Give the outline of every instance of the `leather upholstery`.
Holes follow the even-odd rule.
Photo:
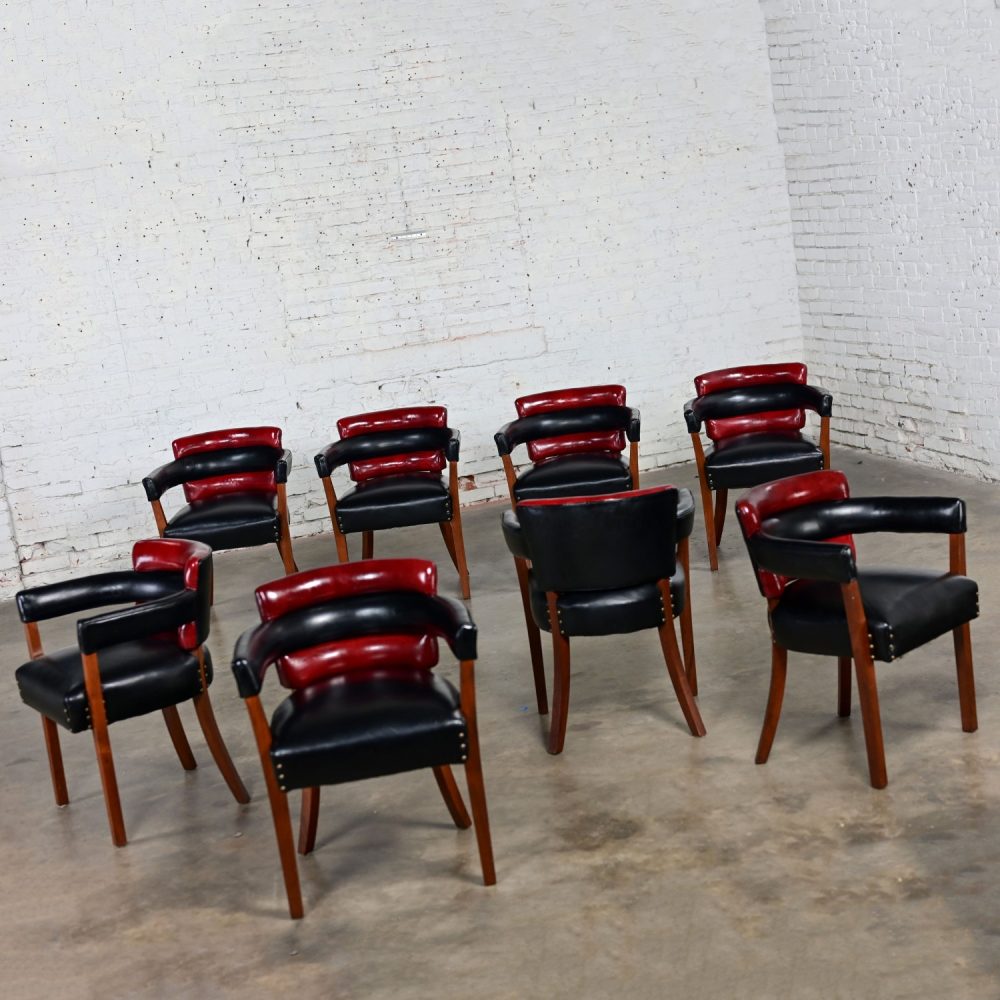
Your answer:
[[[410,591],[434,596],[437,591],[437,569],[434,563],[425,559],[411,558],[407,559],[382,559],[330,565],[284,577],[257,587],[255,597],[262,622],[268,622],[293,612],[306,609],[322,601],[395,591]]]
[[[699,397],[722,391],[788,383],[805,385],[807,381],[807,366],[800,362],[783,362],[714,370],[694,377],[694,386]]]
[[[320,478],[329,477],[335,469],[345,464],[364,469],[373,468],[379,463],[414,453],[443,453],[447,461],[458,461],[461,435],[454,428],[427,428],[407,428],[342,439],[332,443],[315,456],[314,460]]]
[[[180,648],[174,640],[154,637],[121,643],[100,652],[98,659],[101,683],[109,723],[141,715],[188,700],[202,691],[197,656]],[[14,672],[23,702],[70,731],[76,733],[91,727],[89,705],[85,690],[80,652],[75,648],[66,648],[25,663]],[[210,683],[212,677],[210,657],[205,649],[206,674]]]
[[[754,433],[720,439],[706,456],[705,467],[709,485],[712,490],[750,487],[777,479],[822,469],[823,457],[821,450],[799,433]]]
[[[558,595],[557,606],[561,634],[568,636],[590,636],[623,634],[649,628],[657,628],[666,622],[668,611],[676,618],[684,609],[684,572],[679,566],[676,574],[670,581],[671,609],[665,609],[657,583],[647,583],[615,590],[579,591]],[[539,628],[551,632],[546,595],[532,575],[529,579],[529,587],[532,615]]]
[[[603,385],[542,392],[516,399],[515,406],[519,418],[597,407],[614,407],[620,409],[625,408],[626,390],[622,385]],[[561,435],[557,437],[536,439],[527,442],[528,458],[534,463],[558,456],[591,452],[619,453],[625,448],[625,436],[622,428]]]
[[[640,432],[640,415],[638,410],[629,407],[601,406],[534,414],[520,418],[505,425],[493,436],[500,456],[510,454],[517,445],[563,438],[567,452],[572,441],[577,440],[595,442],[599,439],[595,436],[605,432],[624,432],[629,441],[638,441]],[[553,455],[559,452],[550,447],[546,454]],[[602,450],[608,449],[602,445]]]
[[[674,575],[676,563],[676,518],[678,491],[671,487],[657,487],[606,496],[524,501],[518,504],[517,513],[531,561],[533,574],[542,589],[561,593],[580,590],[612,590],[667,579]]]
[[[363,673],[402,667],[430,670],[439,660],[438,642],[433,636],[396,634],[348,638],[290,653],[278,659],[276,667],[281,684],[286,688],[295,689],[303,688],[338,675],[351,674],[356,677]]]
[[[22,622],[38,622],[103,606],[153,600],[170,595],[183,587],[182,572],[142,572],[123,571],[98,574],[79,579],[59,582],[22,591],[16,595],[16,604]]]
[[[978,616],[978,589],[974,580],[946,573],[898,569],[859,570],[858,580],[868,624],[872,654],[876,660],[891,661]],[[839,657],[852,656],[851,646],[840,587],[835,583],[799,580],[788,585],[770,616],[775,640],[790,650]]]
[[[292,453],[281,449],[254,446],[245,448],[228,448],[221,451],[211,451],[185,455],[154,470],[141,481],[148,500],[158,500],[172,487],[199,481],[195,494],[204,497],[210,492],[214,481],[222,492],[232,492],[240,484],[263,490],[265,483],[270,493],[275,492],[277,483],[287,482],[289,469],[292,463]],[[260,473],[264,475],[245,478],[247,473]],[[185,499],[189,501],[196,498],[185,491]]]
[[[631,489],[632,481],[628,467],[616,456],[604,454],[582,454],[551,459],[528,469],[517,477],[514,488],[515,501],[562,496],[579,496],[623,492]]]
[[[282,434],[279,428],[272,426],[261,426],[257,427],[233,428],[200,433],[177,438],[171,443],[175,460],[191,455],[230,449],[252,448],[257,447],[280,450],[282,446]]]
[[[294,692],[277,707],[271,721],[272,739],[271,758],[283,790],[339,783],[422,768],[463,762],[467,753],[466,725],[457,692],[448,682],[425,670],[399,670],[381,671],[365,678],[323,682]]]
[[[379,477],[360,482],[337,500],[336,511],[338,526],[343,533],[444,522],[452,519],[453,512],[450,493],[439,476],[431,474]]]
[[[163,535],[168,538],[201,540],[213,549],[240,548],[278,542],[280,529],[275,496],[258,493],[236,493],[190,503],[182,508],[168,522]]]
[[[259,694],[267,668],[284,656],[363,636],[426,635],[444,639],[458,660],[476,659],[476,629],[465,606],[456,600],[407,588],[377,593],[366,593],[329,600],[318,597],[310,606],[301,606],[244,632],[238,640],[233,655],[232,667],[241,696],[245,698]],[[286,579],[307,593],[314,575],[334,568],[346,570],[350,567],[377,568],[382,560],[367,561],[300,573]]]

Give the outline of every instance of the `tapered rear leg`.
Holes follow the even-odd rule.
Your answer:
[[[668,610],[669,619],[657,629],[668,673],[679,704],[692,736],[701,737],[707,733],[697,705],[694,699],[684,669],[673,623],[672,610]],[[671,609],[668,581],[660,581],[659,585],[666,609]]]
[[[450,767],[446,765],[433,768],[435,780],[454,823],[460,829],[465,829],[472,825],[472,821],[466,809],[456,782]]]
[[[727,511],[728,495],[728,489],[720,489],[716,491],[714,519],[715,538],[716,546],[720,545]]]
[[[527,561],[515,557],[514,561],[517,574],[525,620],[536,698],[537,710],[540,715],[546,715],[549,711],[540,631],[534,620],[531,609],[529,591],[529,571]]]
[[[60,807],[69,804],[68,788],[66,781],[57,724],[48,718],[42,715],[43,732],[45,740],[54,795],[56,803]]]
[[[364,531],[362,534],[362,559],[369,559],[373,558],[374,552],[374,531]]]
[[[976,732],[978,725],[970,631],[969,624],[965,623],[953,630],[962,725],[963,732]]]
[[[772,641],[772,662],[770,686],[764,720],[755,759],[756,764],[763,764],[767,762],[779,722],[785,687],[787,668],[787,649]]]
[[[851,657],[839,657],[838,662],[838,717],[847,718],[851,713],[852,689],[852,679],[851,675],[852,661]]]
[[[680,619],[681,641],[683,653],[684,664],[691,692],[694,696],[698,696],[698,688],[697,669],[695,655],[691,595],[689,538],[683,538],[678,546],[678,558],[684,573],[684,606]]]
[[[320,786],[302,789],[300,820],[298,844],[298,852],[303,855],[311,853],[315,846],[318,825],[320,798]]]
[[[552,716],[550,726],[548,752],[553,755],[561,753],[564,747],[567,724],[570,681],[570,645],[569,638],[561,633],[557,609],[557,596],[550,592],[546,594],[553,645],[554,663]]]
[[[176,705],[162,709],[162,713],[175,750],[183,768],[188,771],[194,770],[197,766],[195,759],[182,725]]]
[[[250,802],[250,796],[235,767],[218,727],[207,688],[193,699],[196,714],[211,755],[231,792],[237,802],[244,804]]]

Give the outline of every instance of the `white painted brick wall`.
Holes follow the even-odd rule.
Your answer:
[[[296,460],[290,485],[294,533],[327,531],[327,513],[310,457],[333,436],[336,417],[359,410],[417,402],[443,401],[463,434],[463,471],[476,479],[467,500],[487,500],[503,489],[492,437],[518,394],[563,385],[622,379],[642,411],[646,468],[690,456],[680,411],[695,373],[712,367],[798,356],[802,345],[784,161],[774,118],[763,18],[755,0],[686,0],[626,0],[542,5],[524,0],[352,0],[263,4],[246,0],[21,1],[3,12],[4,115],[0,152],[0,317],[4,332],[0,444],[6,493],[0,497],[0,591],[13,589],[15,561],[30,585],[124,559],[131,541],[154,531],[140,479],[168,456],[170,439],[192,431],[250,423],[281,424]],[[9,505],[17,559],[4,555],[4,501]]]
[[[779,132],[785,152],[793,218],[804,336],[812,373],[836,393],[833,440],[993,480],[1000,477],[1000,18],[994,0],[763,0]]]

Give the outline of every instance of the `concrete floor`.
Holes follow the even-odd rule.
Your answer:
[[[307,917],[289,921],[264,785],[246,716],[227,665],[235,637],[255,620],[251,588],[281,571],[276,551],[236,552],[218,557],[212,648],[218,672],[212,692],[223,732],[254,801],[236,806],[208,756],[189,705],[181,708],[201,768],[182,772],[159,717],[130,720],[111,728],[130,845],[111,847],[91,741],[85,734],[62,739],[72,804],[61,810],[53,805],[39,719],[18,700],[12,671],[26,657],[14,607],[1,606],[0,759],[2,763],[0,955],[6,997],[532,997],[865,998],[1000,998],[1000,738],[996,676],[1000,574],[1000,512],[994,487],[840,449],[833,464],[848,471],[855,493],[958,494],[970,501],[969,572],[980,581],[983,617],[973,625],[981,729],[974,736],[961,733],[950,639],[943,639],[879,670],[890,785],[880,793],[868,787],[860,717],[837,719],[835,663],[793,655],[783,717],[769,764],[752,763],[768,684],[769,645],[765,614],[736,525],[728,525],[719,574],[709,574],[700,518],[692,548],[694,615],[706,739],[687,735],[653,633],[576,641],[566,753],[550,758],[533,698],[514,572],[500,536],[498,504],[467,511],[464,520],[480,642],[478,681],[481,736],[499,884],[483,888],[473,835],[453,828],[429,772],[412,773],[325,790],[317,852],[300,863]],[[862,539],[861,559],[947,566],[947,541],[930,535]],[[458,592],[436,527],[378,535],[376,555],[428,555],[441,561],[444,592]],[[296,543],[300,568],[333,561],[333,540],[327,535]],[[692,466],[680,466],[646,479],[696,487]],[[69,623],[42,630],[52,649],[73,634]]]

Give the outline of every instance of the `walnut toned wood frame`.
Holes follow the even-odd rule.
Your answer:
[[[432,768],[441,795],[456,827],[465,829],[474,824],[484,884],[488,886],[497,883],[479,746],[473,660],[461,660],[460,665],[460,703],[466,726],[466,756],[464,766],[472,813],[471,820],[450,767],[445,765]],[[281,784],[270,756],[272,734],[258,694],[245,698],[267,787],[290,915],[291,919],[302,919],[304,911],[287,790]],[[311,853],[315,846],[319,818],[320,787],[302,789],[297,851],[304,855]]]
[[[561,630],[558,612],[558,594],[547,591],[546,598],[553,645],[554,670],[552,714],[547,751],[554,755],[561,753],[564,747],[568,716],[570,677],[570,639]],[[659,581],[658,585],[666,612],[666,619],[657,630],[668,673],[685,720],[692,734],[697,737],[704,736],[706,732],[681,656],[673,623],[672,603],[669,581]]]
[[[470,577],[464,543],[459,495],[458,461],[449,461],[448,489],[450,496],[452,514],[451,521],[439,521],[439,528],[451,560],[458,573],[462,598],[469,601],[471,594]],[[340,528],[336,514],[337,498],[331,475],[321,477],[326,498],[339,562],[345,563],[350,561],[347,537]],[[362,559],[374,558],[374,530],[362,531]]]
[[[99,653],[81,654],[85,687],[97,760],[112,839],[115,846],[124,846],[128,843],[109,736],[109,731],[100,676]],[[195,651],[199,664],[201,691],[193,700],[197,717],[210,752],[234,798],[243,805],[250,801],[250,796],[241,780],[218,728],[209,696],[205,662],[202,647]],[[41,717],[56,805],[68,806],[69,798],[57,724],[45,716]],[[184,770],[192,770],[197,766],[175,705],[162,710],[170,738]],[[29,657],[36,660],[44,655],[37,622],[28,622],[24,624]]]
[[[717,489],[713,505],[712,491],[705,465],[705,457],[700,431],[694,431],[691,435],[699,482],[706,528],[706,537],[711,571],[717,571],[719,567],[718,558],[718,549],[720,545],[727,511],[728,497],[728,488]],[[820,416],[820,447],[823,457],[823,469],[830,469],[830,416]]]
[[[871,786],[877,789],[885,788],[888,782],[875,669],[868,626],[858,581],[854,579],[840,586],[851,640],[852,657],[838,657],[838,716],[849,717],[851,709],[851,662],[855,668]],[[955,653],[962,730],[968,733],[975,732],[978,726],[970,630],[967,622],[952,630]],[[774,642],[772,632],[772,673],[764,721],[755,759],[757,764],[764,764],[768,759],[779,721],[786,678],[787,649]],[[956,575],[966,575],[965,537],[962,533],[949,534],[949,571]],[[776,599],[769,599],[769,611],[776,603]]]

